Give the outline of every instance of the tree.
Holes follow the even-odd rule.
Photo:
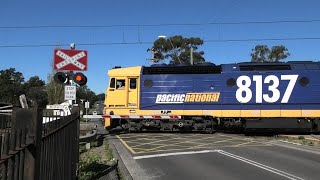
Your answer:
[[[85,101],[89,100],[88,101],[90,102],[90,106],[91,106],[95,103],[94,102],[98,101],[98,99],[95,93],[89,89],[87,85],[83,86],[77,87],[77,102],[81,103],[81,99]]]
[[[281,45],[279,46],[273,46],[271,50],[271,52],[269,56],[269,58],[271,62],[278,62],[279,60],[286,59],[289,55],[290,57],[290,53],[289,53],[287,48],[285,46]]]
[[[105,99],[105,93],[102,93],[97,95],[97,99],[100,101],[104,101]]]
[[[34,77],[30,77],[28,81],[26,83],[25,82],[23,86],[24,86],[25,91],[27,91],[32,87],[41,87],[45,86],[45,81],[41,80],[38,76],[32,76]]]
[[[193,61],[195,64],[205,62],[204,56],[203,58],[204,52],[202,51],[197,51],[199,47],[203,44],[203,40],[197,37],[185,38],[180,35],[175,35],[177,36],[169,37],[168,39],[162,38],[157,39],[154,43],[153,47],[152,48],[155,53],[155,58],[157,58],[160,60],[170,60],[169,64],[190,64],[190,55],[191,47],[193,50]]]
[[[51,104],[62,104],[60,103],[64,102],[64,85],[60,84],[56,82],[55,82],[53,77],[55,73],[53,70],[48,76],[48,82],[46,86],[46,90],[48,95],[48,103]]]
[[[28,100],[29,100],[33,103],[35,103],[39,106],[37,107],[45,108],[45,107],[48,103],[48,96],[45,85],[45,82],[42,80],[37,76],[32,76],[27,82],[23,84],[24,90],[26,94]]]
[[[254,49],[251,50],[253,51],[251,54],[251,62],[278,62],[283,59],[288,58],[286,57],[290,56],[290,53],[288,53],[288,49],[284,46],[283,45],[275,46],[272,47],[270,51],[270,48],[266,45],[256,45]]]
[[[19,101],[19,96],[24,93],[22,83],[24,82],[24,78],[22,73],[21,72],[17,72],[15,68],[8,68],[10,69],[1,70],[0,73],[0,101],[8,103],[11,103],[16,105],[20,104]]]

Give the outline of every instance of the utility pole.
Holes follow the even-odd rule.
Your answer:
[[[70,45],[70,49],[73,50],[75,50],[75,43],[71,43]],[[73,83],[73,79],[71,77],[69,81],[71,86],[77,86]],[[72,107],[73,105],[73,100],[69,100],[69,103]],[[73,71],[70,71],[70,74],[73,74]],[[75,102],[76,104],[76,99]]]
[[[193,65],[194,64],[193,57],[193,48],[191,46],[190,53],[190,64]]]

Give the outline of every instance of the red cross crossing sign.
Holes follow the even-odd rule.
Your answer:
[[[59,49],[55,49],[54,52],[54,70],[58,70],[75,71],[86,71],[87,69],[87,51],[83,50],[73,50]]]

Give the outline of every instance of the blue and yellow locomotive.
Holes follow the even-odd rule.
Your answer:
[[[116,68],[109,70],[110,82],[106,92],[107,96],[105,103],[105,127],[110,128],[118,126],[131,131],[155,130],[170,131],[179,131],[183,130],[194,131],[233,130],[268,132],[301,132],[314,133],[320,131],[320,62],[303,62],[271,63],[245,63],[216,65],[209,63],[191,66],[154,65],[150,67],[143,66],[123,68]]]

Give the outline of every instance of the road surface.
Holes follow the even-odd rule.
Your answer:
[[[124,134],[115,136],[111,139],[128,169],[133,179],[185,179],[183,180],[192,179],[224,179],[228,180],[239,179],[257,179],[261,180],[268,179],[294,179],[298,180],[307,179],[320,179],[320,151],[312,147],[307,147],[271,140],[261,140],[243,136],[226,134],[180,134],[176,133],[172,134],[166,133],[162,134],[150,133],[142,134]]]

